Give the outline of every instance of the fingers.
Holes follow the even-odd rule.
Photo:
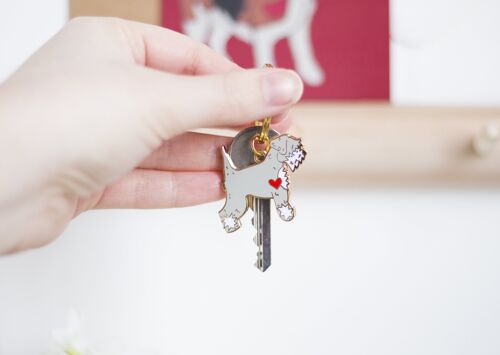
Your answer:
[[[123,26],[136,63],[159,70],[180,74],[197,75],[221,73],[225,73],[236,70],[241,68],[234,63],[205,45],[177,32],[162,27],[129,21],[121,21]]]
[[[205,45],[177,32],[157,26],[115,18],[97,17],[79,17],[71,20],[58,36],[66,38],[68,42],[74,44],[71,54],[79,53],[76,57],[89,59],[89,54],[100,59],[106,58],[112,59],[114,63],[121,60],[160,70],[179,74],[198,75],[217,73],[223,73],[240,68],[237,65],[211,49]]]
[[[181,207],[195,205],[217,200],[222,198],[221,179],[220,173],[212,172],[169,172],[141,169],[136,169],[106,189],[94,208],[162,208]]]
[[[186,133],[166,141],[140,164],[139,168],[178,171],[213,171],[222,169],[221,146],[229,144],[233,138],[206,134],[196,133]]]
[[[218,74],[224,74],[236,70],[242,70],[239,66],[222,55],[216,52],[204,44],[191,39],[187,36],[171,30],[156,26],[130,21],[123,21],[123,24],[131,35],[128,36],[130,45],[135,54],[136,62],[145,66],[173,73],[195,75]],[[267,85],[267,91],[271,96],[275,86],[280,84],[279,78],[274,80],[270,79],[271,84]],[[286,117],[286,111],[274,117],[274,122],[277,123]],[[295,83],[297,91],[300,91],[299,99],[302,93],[302,84],[300,80],[296,81]]]
[[[139,68],[135,71],[125,65],[123,77],[127,83],[127,95],[133,94],[136,98],[134,107],[147,108],[147,116],[154,121],[148,123],[155,125],[159,138],[167,139],[188,129],[221,126],[239,126],[267,116],[274,116],[277,123],[284,112],[300,98],[303,89],[301,80],[293,71],[274,69],[240,70],[238,66],[206,46],[176,32],[150,25],[115,19],[86,18],[72,21],[71,32],[85,37],[88,32],[97,34],[93,37],[106,38],[110,37],[108,41],[102,41],[99,51],[103,51],[108,47],[113,47],[113,64],[117,58],[132,57],[134,62],[151,68]],[[145,115],[137,115],[138,119],[143,120]],[[203,74],[201,75],[176,75],[178,74]],[[114,48],[120,43],[120,50]],[[79,42],[77,37],[72,43]]]
[[[149,67],[160,70],[178,74],[197,75],[218,74],[222,74],[241,69],[238,65],[204,44],[194,40],[185,35],[162,27],[130,21],[123,21],[123,25],[127,27],[130,33],[129,42],[135,57],[137,63]],[[277,123],[286,116],[286,112],[273,118]]]
[[[172,127],[178,131],[174,133],[196,128],[223,126],[237,126],[250,123],[268,116],[277,116],[283,113],[299,100],[303,91],[303,84],[298,75],[293,71],[280,69],[253,69],[249,70],[234,71],[226,74],[205,76],[179,76],[155,72],[146,74],[141,83],[147,86],[142,89],[152,92],[150,96],[155,99],[151,103],[156,109],[159,126],[165,128],[164,137],[172,136]]]
[[[188,132],[163,142],[161,146],[150,154],[138,167],[145,169],[152,169],[174,171],[218,171],[222,169],[222,162],[221,147],[229,145],[234,138],[209,134]],[[279,122],[270,126],[280,133],[287,131],[291,124],[292,118],[288,115]],[[245,129],[249,125],[238,128]]]

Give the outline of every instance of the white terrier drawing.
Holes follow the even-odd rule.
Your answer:
[[[195,39],[206,43],[218,52],[227,56],[227,44],[231,37],[235,37],[251,45],[253,51],[255,66],[260,67],[267,63],[275,65],[275,45],[282,39],[287,39],[295,65],[297,71],[309,86],[320,86],[325,80],[324,72],[315,57],[311,39],[311,25],[317,6],[316,0],[287,0],[284,15],[280,18],[267,21],[261,19],[265,6],[277,0],[183,0],[184,8],[188,7],[189,16],[185,17],[183,24],[183,30],[189,36]],[[247,12],[254,9],[255,16],[243,16]]]

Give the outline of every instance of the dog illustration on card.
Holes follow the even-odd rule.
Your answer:
[[[325,74],[315,56],[311,38],[311,26],[317,7],[316,0],[181,0],[183,16],[183,30],[190,37],[206,43],[220,53],[228,56],[227,49],[228,42],[233,37],[247,43],[252,47],[255,66],[260,67],[267,63],[275,65],[275,46],[282,39],[287,39],[295,65],[295,68],[307,85],[314,86],[321,86],[325,80]]]

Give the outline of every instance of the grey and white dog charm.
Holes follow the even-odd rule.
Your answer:
[[[276,208],[281,219],[289,221],[295,217],[295,210],[289,202],[289,176],[291,172],[295,171],[305,158],[306,153],[303,149],[300,139],[285,134],[281,135],[269,128],[271,118],[265,118],[261,125],[248,128],[237,134],[230,146],[228,151],[222,146],[222,153],[224,168],[224,189],[226,193],[226,201],[223,209],[218,213],[226,233],[233,232],[240,228],[242,217],[250,207],[254,213],[252,223],[256,231],[254,241],[258,248],[256,266],[262,272],[266,271],[271,264],[271,234],[270,201],[274,200]],[[257,147],[256,143],[265,146]]]
[[[250,127],[237,134],[228,152],[225,147],[222,147],[224,174],[224,189],[226,193],[226,199],[224,207],[219,212],[219,216],[226,232],[233,232],[239,229],[241,225],[240,219],[251,205],[253,199],[273,199],[280,218],[285,221],[291,221],[295,215],[295,210],[289,202],[290,173],[294,172],[304,160],[306,153],[303,148],[300,139],[287,134],[279,134],[273,130],[269,130],[269,146],[267,154],[262,160],[256,162],[252,148],[252,140],[261,128],[257,127]]]

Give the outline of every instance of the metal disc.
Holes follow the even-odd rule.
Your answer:
[[[233,162],[238,169],[244,168],[249,166],[255,164],[255,160],[251,145],[254,137],[261,132],[262,127],[258,126],[254,126],[245,129],[239,132],[234,138],[229,148],[228,152]],[[278,132],[272,129],[269,129],[268,134],[270,139],[280,134]]]

